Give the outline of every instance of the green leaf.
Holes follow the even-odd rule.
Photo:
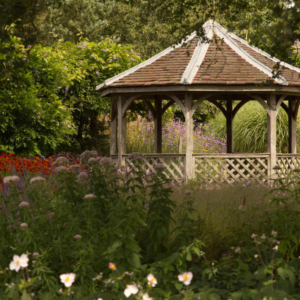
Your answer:
[[[27,290],[24,290],[21,297],[21,300],[31,300],[30,296],[28,294],[26,291]]]
[[[179,282],[175,283],[175,286],[178,291],[181,291],[183,286],[183,284],[181,283],[177,283]]]
[[[132,256],[127,259],[127,260],[131,265],[132,266],[136,268],[139,268],[141,265],[140,259],[138,255],[139,254],[137,254],[133,252],[131,255]]]

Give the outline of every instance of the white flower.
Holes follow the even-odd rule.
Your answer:
[[[272,233],[271,231],[272,236],[276,237],[277,236],[277,232],[273,230]]]
[[[257,235],[256,234],[252,234],[251,237],[251,238],[255,239]]]
[[[138,289],[136,285],[127,285],[125,291],[124,289],[124,294],[127,298],[132,294],[136,294],[138,293]]]
[[[78,234],[74,236],[74,239],[81,239],[82,238],[81,235]]]
[[[11,181],[17,182],[21,179],[17,176],[15,174],[14,176],[10,176],[4,177],[3,182],[4,183],[9,183]]]
[[[152,287],[156,287],[155,286],[157,283],[157,279],[153,276],[155,275],[150,274],[147,276],[148,284],[151,285]]]
[[[15,270],[17,273],[22,266],[23,268],[28,266],[28,262],[29,260],[27,255],[25,254],[20,255],[22,256],[15,255],[13,256],[13,260],[10,264],[9,266],[10,270]]]
[[[261,234],[261,239],[266,239],[266,237],[264,233],[262,236]]]
[[[142,300],[152,300],[152,296],[151,298],[148,294],[144,294],[142,297]]]
[[[58,166],[66,164],[69,164],[69,159],[68,159],[65,157],[60,157],[58,158],[57,158],[55,162],[54,161],[53,166]]]
[[[60,275],[60,279],[62,283],[64,283],[66,287],[70,287],[75,280],[76,274],[72,273],[66,273],[68,274],[64,274]]]
[[[185,285],[189,285],[193,277],[193,273],[191,272],[185,272],[182,274],[178,275],[178,280],[183,282]]]
[[[278,251],[278,245],[277,245],[272,248],[276,251]]]
[[[45,178],[38,176],[37,177],[33,177],[30,181],[30,183],[38,182],[41,181],[45,181]]]

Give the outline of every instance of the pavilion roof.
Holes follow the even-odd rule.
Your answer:
[[[195,85],[257,85],[263,83],[267,86],[272,81],[275,85],[296,86],[300,86],[300,69],[286,63],[280,61],[261,50],[252,46],[244,40],[234,34],[229,32],[215,21],[209,20],[203,26],[207,38],[214,41],[210,43],[205,43],[197,36],[196,32],[193,33],[184,40],[185,46],[181,47],[183,43],[168,48],[153,57],[130,69],[107,80],[103,83],[97,86],[95,90],[102,90],[109,87],[141,87],[154,86]],[[279,62],[280,68],[279,75],[274,78],[273,67]]]

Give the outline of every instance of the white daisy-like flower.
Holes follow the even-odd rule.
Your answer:
[[[75,280],[76,274],[72,273],[66,273],[68,274],[64,274],[60,275],[60,279],[62,283],[64,283],[66,287],[70,287],[73,283]]]
[[[189,285],[193,277],[193,273],[191,272],[185,272],[182,274],[178,275],[178,280],[183,282],[185,285]]]
[[[150,285],[153,287],[155,287],[156,283],[157,285],[157,280],[154,276],[153,274],[149,274],[147,277],[148,283]]]
[[[124,289],[124,294],[127,298],[132,294],[136,294],[138,293],[138,289],[136,285],[127,285],[125,291]]]
[[[20,255],[22,256],[15,255],[13,256],[13,260],[10,264],[9,266],[10,270],[15,270],[17,272],[19,271],[21,267],[24,268],[28,266],[28,262],[29,260],[27,255],[25,254]]]
[[[142,300],[152,300],[152,296],[151,298],[148,294],[144,294],[142,297]]]

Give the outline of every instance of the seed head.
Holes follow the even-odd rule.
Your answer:
[[[29,203],[24,201],[20,203],[19,206],[21,208],[25,207],[29,207]]]
[[[97,197],[93,194],[88,194],[86,195],[85,195],[83,199],[90,199],[95,198]]]
[[[69,171],[67,170],[69,169],[64,166],[59,166],[61,167],[57,167],[55,170],[55,172],[59,173],[60,172],[65,171]]]
[[[190,195],[192,192],[193,191],[187,190],[185,191],[185,195]]]
[[[12,181],[15,182],[19,182],[20,180],[20,178],[18,176],[14,175],[13,176],[9,176],[5,177],[4,176],[3,183],[8,183]]]
[[[21,229],[24,230],[27,228],[28,228],[28,224],[26,223],[21,223],[20,226]]]
[[[33,177],[30,181],[30,183],[38,182],[41,181],[45,181],[45,178],[38,176],[37,177]]]
[[[37,252],[35,252],[31,255],[35,258],[39,258],[40,254]]]
[[[111,164],[112,162],[111,158],[107,157],[102,157],[100,161],[102,165],[103,164],[104,165]]]
[[[74,236],[74,239],[81,239],[82,238],[80,234],[79,236],[78,234]]]
[[[60,166],[65,164],[69,164],[70,162],[68,161],[70,160],[65,157],[58,157],[54,163],[53,162],[53,166]]]

